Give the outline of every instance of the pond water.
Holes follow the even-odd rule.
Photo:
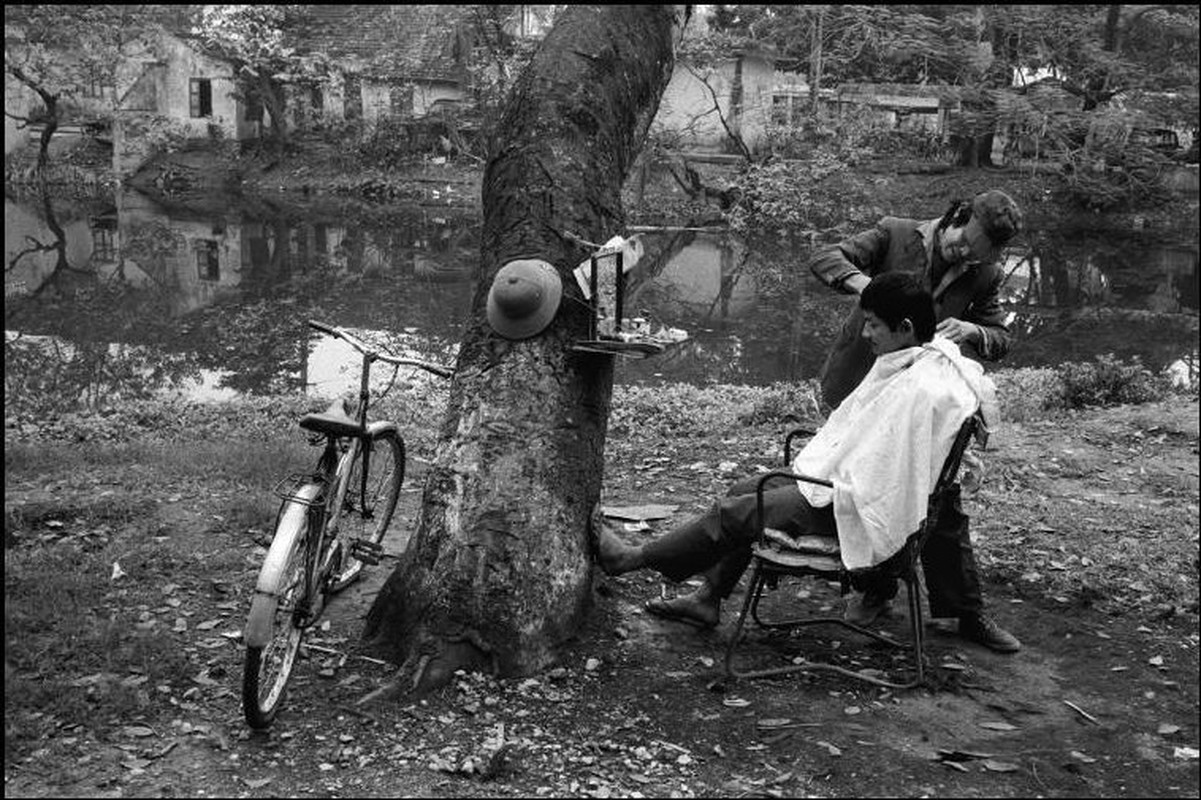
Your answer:
[[[473,299],[480,221],[476,211],[423,206],[307,208],[278,201],[209,196],[167,201],[125,191],[96,202],[6,195],[6,400],[24,390],[53,391],[90,398],[137,397],[168,390],[203,399],[306,389],[328,395],[348,385],[348,352],[310,332],[302,322],[310,317],[362,331],[386,332],[390,348],[450,363]],[[726,232],[689,230],[644,233],[648,254],[630,276],[626,312],[689,331],[690,340],[658,357],[618,364],[618,382],[766,383],[815,377],[851,298],[835,294],[802,269],[808,246],[773,240],[742,241]],[[1173,365],[1196,378],[1199,250],[1196,233],[1182,242],[1151,234],[1046,229],[1031,231],[1025,246],[1009,255],[1005,298],[1018,340],[1006,366],[1045,366],[1112,353],[1127,359],[1137,356],[1156,371]]]

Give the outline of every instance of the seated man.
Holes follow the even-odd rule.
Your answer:
[[[877,358],[870,371],[790,465],[794,471],[832,481],[833,489],[785,478],[774,478],[764,493],[765,525],[796,537],[805,534],[839,536],[843,564],[851,570],[875,566],[896,553],[925,517],[928,498],[961,424],[979,408],[990,418],[995,401],[991,384],[978,364],[962,356],[951,341],[935,335],[936,317],[931,293],[906,273],[888,273],[874,278],[863,291],[859,302],[865,321],[862,333]],[[694,593],[666,601],[648,602],[647,610],[659,616],[703,626],[717,625],[721,600],[730,595],[750,561],[756,521],[755,477],[737,483],[709,512],[644,545],[630,546],[602,524],[597,527],[597,560],[608,575],[649,567],[676,581],[703,571],[703,583]],[[960,621],[960,635],[983,644],[996,637],[995,624],[978,614]]]

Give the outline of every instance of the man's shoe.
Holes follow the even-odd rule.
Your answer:
[[[1003,653],[1015,653],[1021,649],[1021,643],[1017,638],[1005,630],[992,620],[982,615],[974,615],[959,618],[959,635],[963,638],[982,645],[996,652]]]
[[[843,615],[845,621],[861,626],[866,626],[872,623],[889,609],[890,599],[869,591],[864,593],[853,596],[848,602]]]

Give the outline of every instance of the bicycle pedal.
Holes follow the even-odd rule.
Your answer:
[[[380,544],[360,539],[356,539],[351,542],[350,549],[351,556],[366,564],[377,565],[384,556],[383,546]]]

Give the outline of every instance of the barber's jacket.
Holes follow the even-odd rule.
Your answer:
[[[818,251],[808,263],[809,270],[829,287],[840,288],[848,277],[861,273],[870,278],[891,271],[908,272],[930,289],[935,299],[938,320],[954,317],[980,326],[982,341],[978,347],[965,344],[961,349],[968,357],[995,361],[1007,354],[1012,338],[1000,302],[1000,292],[1004,279],[1003,266],[997,263],[974,266],[961,265],[950,267],[935,283],[932,268],[937,219],[924,221],[886,216],[873,228]],[[863,321],[862,313],[856,304],[845,319],[823,368],[821,380],[823,398],[829,406],[837,406],[851,391],[868,371],[874,358],[869,345],[860,337]]]
[[[849,570],[875,566],[897,552],[926,516],[928,499],[963,421],[981,407],[986,423],[996,418],[995,389],[979,364],[964,357],[950,340],[937,335],[931,343],[889,353],[877,359],[861,383],[832,413],[824,425],[793,461],[793,471],[833,482],[833,489],[801,481],[797,484],[809,503],[816,507],[833,504],[843,563]]]

